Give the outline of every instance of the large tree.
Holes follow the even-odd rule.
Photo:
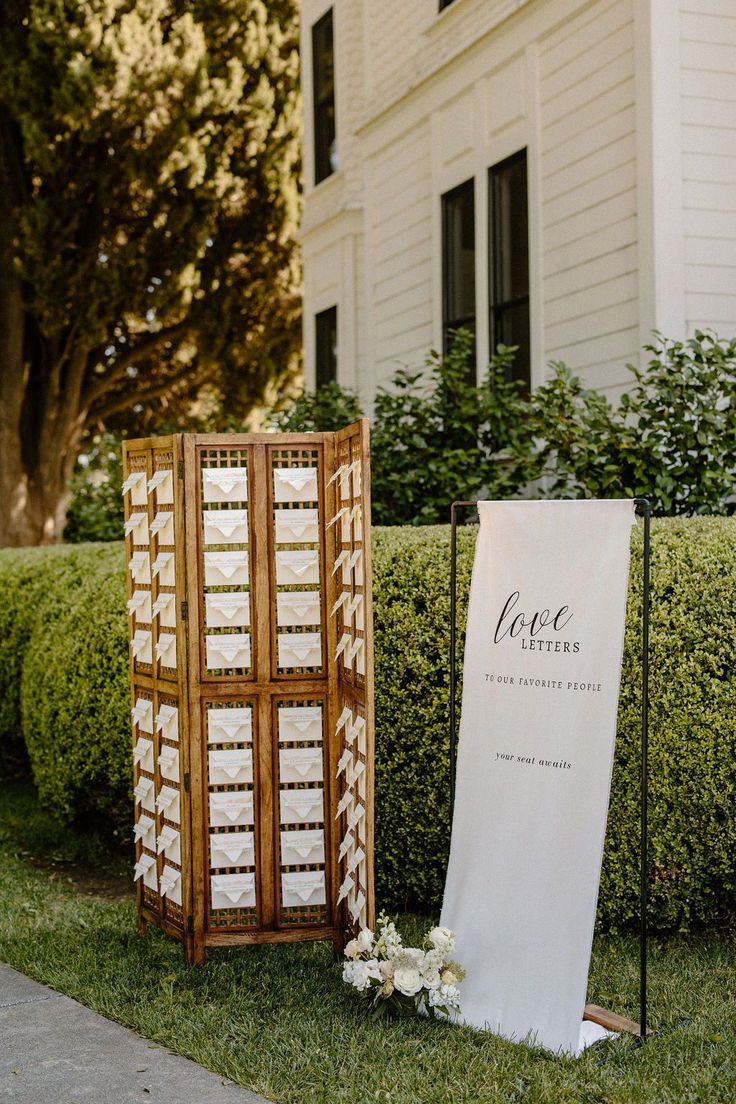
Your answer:
[[[298,275],[293,243],[298,201],[298,73],[296,0],[3,0],[0,17],[0,544],[31,544],[56,539],[62,531],[68,483],[85,431],[166,397],[190,392],[207,380],[242,411],[260,399],[265,389],[292,370],[298,332]]]

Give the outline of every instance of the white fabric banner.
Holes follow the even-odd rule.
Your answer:
[[[473,569],[464,660],[464,677],[451,848],[441,923],[457,932],[457,958],[469,974],[462,985],[460,1022],[575,1055],[591,1039],[590,1024],[581,1030],[603,850],[614,749],[628,579],[630,535],[636,512],[632,500],[591,501],[479,502],[480,526]]]

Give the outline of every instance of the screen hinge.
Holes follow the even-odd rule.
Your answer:
[[[188,620],[188,601],[184,599],[181,603],[181,618],[184,622]]]
[[[184,773],[183,783],[184,781],[184,789],[186,793],[190,793],[190,773]]]
[[[194,930],[193,916],[189,915],[187,918],[187,933],[192,934]]]
[[[177,465],[178,479],[184,479],[184,471],[185,469],[184,460],[179,460]]]

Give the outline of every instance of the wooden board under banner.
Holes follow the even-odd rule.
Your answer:
[[[124,442],[124,464],[135,791],[136,878],[141,925],[155,923],[183,942],[187,961],[202,962],[208,946],[329,938],[339,948],[359,926],[373,925],[373,657],[370,530],[370,450],[366,419],[337,433],[186,435]]]

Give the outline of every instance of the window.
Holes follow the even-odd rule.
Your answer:
[[[529,300],[527,167],[526,149],[489,169],[489,302],[490,348],[493,353],[499,344],[518,346],[512,376],[530,385],[530,323]]]
[[[472,179],[442,196],[443,286],[443,351],[448,353],[449,331],[465,328],[475,334],[476,323],[475,302],[475,234],[474,181]]]
[[[312,28],[313,101],[314,105],[314,125],[315,185],[336,171],[337,163],[334,66],[333,13],[331,8]]]
[[[315,387],[318,388],[337,379],[337,307],[332,307],[315,315],[315,339],[316,345],[315,354]]]

